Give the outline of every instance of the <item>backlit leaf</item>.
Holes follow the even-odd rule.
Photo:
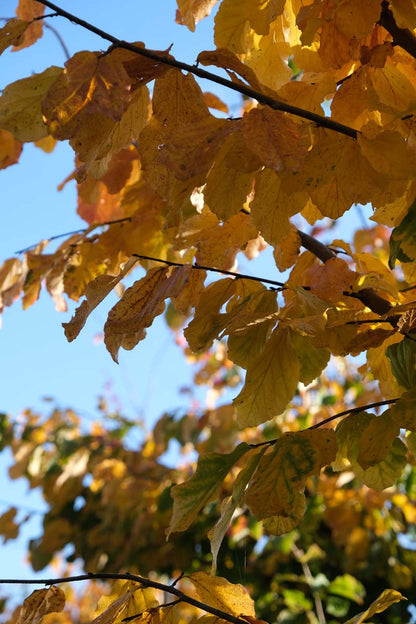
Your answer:
[[[416,388],[416,343],[408,338],[405,337],[401,342],[389,346],[386,350],[386,355],[390,363],[392,372],[400,385],[406,390],[412,390]]]
[[[387,456],[392,446],[394,440],[399,434],[400,430],[399,426],[391,417],[389,409],[380,416],[373,419],[363,431],[359,443],[359,452],[357,457],[357,461],[364,470],[384,460]]]
[[[41,104],[51,86],[59,77],[62,73],[62,68],[53,66],[40,73],[17,81],[7,86],[2,92],[0,99],[0,127],[11,132],[15,138],[24,142],[37,141],[47,135],[47,129],[42,116]]]
[[[196,23],[210,14],[211,10],[219,0],[177,0],[179,15],[177,18],[178,23],[184,24],[194,33]]]
[[[187,481],[173,487],[171,494],[174,501],[174,506],[168,534],[187,529],[192,523],[203,506],[215,498],[216,494],[224,479],[232,467],[251,448],[245,443],[240,443],[231,454],[208,453],[199,457],[197,468],[193,476]]]
[[[292,343],[290,331],[286,329],[276,329],[267,342],[262,353],[248,368],[244,387],[240,393],[233,402],[236,407],[238,422],[241,427],[255,426],[272,418],[282,413],[294,395],[299,380],[300,370],[299,361],[294,347]]]
[[[392,589],[388,589],[383,591],[380,595],[370,606],[367,610],[359,614],[348,620],[345,624],[361,624],[367,621],[377,613],[381,613],[393,604],[402,600],[406,600],[406,598],[398,591]]]
[[[118,363],[118,352],[121,347],[128,350],[132,349],[137,343],[145,337],[146,330],[153,322],[154,318],[163,312],[166,299],[178,295],[188,278],[189,272],[193,270],[189,264],[182,267],[156,267],[150,270],[144,278],[135,282],[133,286],[127,289],[120,300],[110,311],[104,327],[104,340],[107,348],[114,360]]]
[[[210,606],[235,616],[246,615],[255,617],[254,604],[246,589],[241,585],[232,584],[224,578],[220,577],[215,577],[204,572],[196,572],[186,577],[191,581],[195,588],[196,594],[199,600]]]

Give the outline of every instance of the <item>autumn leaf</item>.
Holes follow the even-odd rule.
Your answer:
[[[4,27],[0,29],[0,54],[11,45],[15,46],[19,46],[24,36],[26,29],[29,27],[30,23],[26,21],[13,18],[8,21]]]
[[[41,104],[51,86],[59,77],[63,73],[61,68],[52,66],[39,74],[34,74],[28,78],[21,79],[7,86],[2,92],[0,99],[0,127],[12,133],[15,138],[23,142],[35,141],[47,136],[48,132],[42,115]]]
[[[51,613],[58,613],[62,611],[66,603],[65,595],[62,589],[53,585],[46,589],[36,590],[24,600],[22,608],[18,619],[17,624],[40,624],[43,620],[44,616]]]
[[[367,621],[376,614],[384,612],[391,605],[402,600],[408,600],[399,592],[392,589],[388,589],[383,591],[380,595],[370,606],[367,610],[359,614],[348,620],[345,624],[361,624]]]
[[[146,328],[152,324],[155,317],[163,312],[165,305],[165,299],[177,296],[188,279],[189,272],[193,270],[191,265],[180,267],[156,267],[148,272],[146,276],[127,289],[120,300],[110,311],[104,327],[104,338],[106,346],[116,363],[118,360],[118,352],[120,347],[131,349],[141,340],[145,337]]]
[[[285,329],[276,329],[266,343],[263,351],[256,360],[252,362],[248,368],[244,387],[240,393],[233,402],[236,407],[238,421],[241,427],[254,426],[266,421],[282,413],[294,395],[299,380],[300,370],[299,361],[292,343],[290,331]]]
[[[240,585],[232,584],[224,578],[220,577],[215,577],[204,572],[196,572],[188,576],[188,578],[194,586],[197,598],[208,605],[237,617],[241,615],[255,616],[254,603],[247,591]]]
[[[285,434],[274,444],[273,449],[263,455],[247,489],[246,502],[253,514],[260,519],[272,518],[267,525],[268,530],[280,534],[294,527],[294,521],[300,521],[304,507],[304,499],[303,490],[307,478],[313,474],[318,474],[322,467],[332,462],[335,457],[336,451],[335,435],[332,429],[325,429]]]
[[[245,443],[241,443],[236,447],[232,453],[228,454],[213,453],[200,456],[196,470],[193,476],[189,480],[184,483],[174,486],[171,493],[174,503],[173,512],[168,533],[169,536],[172,532],[182,531],[188,528],[204,505],[211,501],[215,496],[222,482],[232,467],[251,448]]]
[[[17,513],[17,509],[15,507],[11,507],[8,511],[4,512],[0,517],[0,533],[3,537],[3,543],[5,543],[11,539],[16,539],[19,533],[19,525],[15,521],[15,517]]]

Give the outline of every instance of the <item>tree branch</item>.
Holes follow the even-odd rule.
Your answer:
[[[137,582],[143,587],[150,587],[176,596],[181,601],[189,604],[214,615],[219,618],[234,624],[247,624],[247,620],[234,616],[191,597],[175,587],[174,585],[167,585],[138,575],[127,573],[87,573],[80,575],[56,578],[40,579],[0,579],[0,584],[39,584],[50,585],[75,582],[95,579],[96,580],[125,580]]]
[[[281,288],[285,288],[286,284],[282,282],[277,281],[256,276],[253,276],[216,268],[197,264],[197,263],[190,265],[195,269],[204,270],[232,276],[236,278],[249,280],[266,283]],[[165,264],[169,266],[174,266],[178,267],[187,266],[186,264],[161,259],[143,255],[139,254],[132,254],[132,256],[141,259],[153,261],[158,262]]]
[[[341,412],[337,413],[332,416],[306,428],[301,431],[306,431],[319,428],[341,417],[355,413],[359,413],[364,411],[378,407],[392,404],[396,403],[400,397],[392,399],[379,401],[361,406],[348,409]],[[272,446],[274,444],[278,442],[280,438],[273,439],[263,442],[250,444],[249,446],[252,448],[256,448],[268,445]]]
[[[379,24],[389,32],[393,38],[393,43],[399,46],[407,52],[414,58],[416,59],[416,37],[411,30],[399,28],[396,22],[387,0],[383,0],[382,5],[382,9]]]
[[[170,56],[164,56],[145,48],[141,48],[119,39],[66,11],[48,0],[35,0],[55,11],[61,16],[110,42],[116,47],[125,49],[154,60],[160,63],[186,71],[199,77],[221,85],[247,96],[275,110],[288,113],[301,118],[311,121],[317,125],[334,131],[354,139],[358,137],[358,131],[348,126],[339,123],[329,118],[295,106],[276,100],[247,86],[236,83],[201,68],[177,60]]]

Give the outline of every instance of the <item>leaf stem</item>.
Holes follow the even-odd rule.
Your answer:
[[[86,573],[84,574],[65,577],[41,579],[0,579],[0,584],[37,584],[50,585],[76,582],[94,579],[99,580],[125,580],[137,582],[143,587],[150,587],[176,596],[181,601],[189,604],[214,615],[219,618],[234,624],[247,624],[246,620],[232,615],[226,612],[211,606],[189,596],[172,585],[167,585],[135,574],[125,573]]]
[[[146,48],[139,47],[119,39],[86,21],[66,11],[48,0],[35,0],[55,11],[61,16],[110,42],[116,47],[125,49],[154,60],[159,63],[192,73],[200,78],[208,80],[240,93],[276,110],[288,113],[301,118],[311,121],[319,126],[329,129],[357,140],[358,131],[348,126],[337,122],[332,119],[275,99],[242,84],[238,84],[199,67],[175,59],[171,56],[164,56]]]

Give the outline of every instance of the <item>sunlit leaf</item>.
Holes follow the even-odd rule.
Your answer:
[[[359,614],[348,620],[345,624],[361,624],[378,613],[381,613],[393,604],[402,600],[408,600],[399,592],[392,589],[388,589],[383,591],[380,595],[370,606],[367,610]]]
[[[300,370],[299,361],[294,347],[292,343],[290,331],[285,329],[276,329],[267,342],[262,353],[248,368],[244,387],[240,393],[233,401],[236,407],[238,420],[241,427],[254,426],[266,421],[282,413],[294,395],[299,380]]]
[[[215,577],[209,574],[202,572],[196,572],[188,576],[195,588],[197,596],[204,603],[221,610],[236,616],[244,615],[255,616],[254,603],[250,597],[246,589],[239,585],[232,584],[224,578],[220,577]]]

